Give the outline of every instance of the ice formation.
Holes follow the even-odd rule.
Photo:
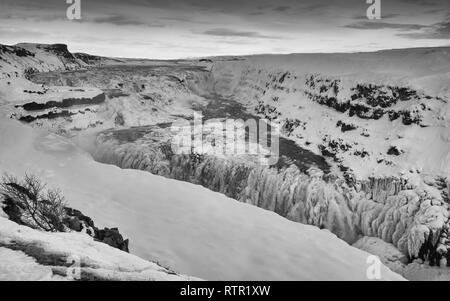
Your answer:
[[[320,170],[311,169],[308,175],[301,172],[294,164],[280,169],[261,166],[249,160],[237,158],[220,158],[208,155],[177,155],[168,151],[164,139],[158,142],[145,137],[132,142],[122,140],[113,132],[106,132],[97,136],[95,149],[91,153],[97,161],[116,165],[122,168],[146,170],[154,174],[198,184],[217,192],[221,192],[230,197],[277,213],[291,220],[328,229],[349,243],[353,243],[361,236],[377,237],[396,246],[401,252],[411,258],[418,257],[424,245],[434,249],[446,224],[448,217],[447,204],[426,189],[417,187],[398,179],[371,179],[360,182],[353,186],[349,185],[342,179],[324,176]]]

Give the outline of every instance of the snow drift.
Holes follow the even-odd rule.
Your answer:
[[[64,280],[94,280],[121,281],[125,280],[144,281],[174,281],[200,280],[196,278],[179,275],[152,262],[149,262],[138,257],[110,247],[105,244],[94,241],[88,234],[74,233],[51,233],[34,230],[25,226],[21,226],[0,216],[0,279],[9,281]]]

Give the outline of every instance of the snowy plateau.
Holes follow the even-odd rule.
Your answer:
[[[367,280],[368,258],[372,254],[381,258],[380,280],[450,280],[449,202],[450,198],[450,48],[416,48],[363,53],[267,55],[219,57],[167,61],[100,57],[81,53],[71,53],[64,44],[18,44],[13,46],[0,45],[0,171],[21,178],[26,174],[33,174],[48,185],[61,190],[69,207],[82,211],[100,227],[118,227],[122,235],[129,239],[129,253],[101,241],[86,231],[47,232],[14,222],[4,195],[0,212],[0,280],[71,280],[70,257],[81,260],[81,280]],[[189,119],[196,110],[211,118],[263,118],[279,122],[281,126],[280,161],[273,166],[262,166],[246,156],[218,156],[209,151],[199,154],[177,154],[170,150],[171,132],[167,125],[181,117]],[[213,138],[217,133],[205,133]]]

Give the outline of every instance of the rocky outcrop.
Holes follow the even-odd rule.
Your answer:
[[[0,53],[12,54],[17,56],[20,57],[25,57],[29,56],[30,57],[34,57],[35,55],[35,54],[23,48],[16,46],[12,46],[0,45]]]
[[[399,148],[395,146],[391,146],[388,150],[387,153],[388,155],[392,155],[399,156],[402,152],[402,151],[398,149]]]
[[[306,89],[304,93],[310,100],[334,109],[339,112],[344,113],[348,112],[349,117],[355,116],[362,119],[370,119],[377,120],[387,115],[392,122],[400,117],[404,125],[416,124],[422,126],[423,113],[428,110],[427,106],[423,103],[418,107],[414,107],[410,109],[397,109],[393,107],[400,102],[406,102],[423,98],[429,101],[434,98],[427,95],[419,95],[418,92],[408,87],[402,87],[386,85],[378,85],[370,83],[358,83],[353,87],[350,88],[350,98],[343,98],[338,94],[342,89],[340,80],[319,75],[310,75],[306,77],[305,83]]]
[[[117,228],[108,228],[100,229],[96,227],[92,219],[84,214],[80,211],[69,207],[65,207],[67,217],[63,221],[68,228],[75,231],[80,232],[84,231],[91,236],[96,240],[107,244],[122,251],[129,252],[128,243],[129,245],[129,239],[124,239]]]
[[[344,122],[340,120],[336,123],[337,128],[338,127],[340,127],[342,132],[345,132],[355,130],[359,127],[353,124]]]
[[[64,117],[69,117],[74,115],[78,113],[76,113],[68,110],[61,110],[59,111],[50,111],[50,112],[38,115],[28,115],[20,116],[18,120],[28,123],[41,119],[45,119],[49,120]]]
[[[67,98],[60,101],[49,101],[45,103],[39,103],[33,102],[27,103],[23,105],[17,106],[15,107],[21,107],[25,110],[28,111],[43,110],[53,108],[66,108],[77,105],[84,105],[99,104],[105,102],[105,93],[100,94],[95,96],[91,98]]]
[[[103,58],[99,56],[91,55],[84,53],[73,53],[73,56],[78,59],[89,65],[95,65],[101,63],[101,62]]]
[[[71,231],[84,232],[93,237],[97,241],[105,243],[113,247],[129,253],[129,239],[124,239],[117,228],[105,228],[101,229],[96,227],[92,219],[84,214],[80,211],[69,207],[64,207],[65,214],[62,220],[64,226],[59,231],[64,232]],[[26,209],[21,207],[19,202],[15,202],[12,198],[8,197],[1,198],[3,210],[11,221],[21,225],[27,225],[26,221],[23,217],[23,211]]]
[[[73,60],[76,58],[71,54],[73,53],[70,53],[66,44],[38,44],[37,47],[38,49],[42,49],[48,52],[55,54],[56,56],[64,58],[69,60]]]

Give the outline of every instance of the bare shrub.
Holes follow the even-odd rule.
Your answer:
[[[36,176],[26,174],[23,180],[19,180],[15,177],[7,174],[2,177],[0,184],[0,194],[4,197],[6,202],[15,207],[15,211],[20,213],[20,219],[22,223],[28,226],[49,232],[62,231],[64,228],[63,220],[66,214],[64,207],[65,203],[64,198],[59,190],[55,189],[46,189],[46,185],[41,182]]]

